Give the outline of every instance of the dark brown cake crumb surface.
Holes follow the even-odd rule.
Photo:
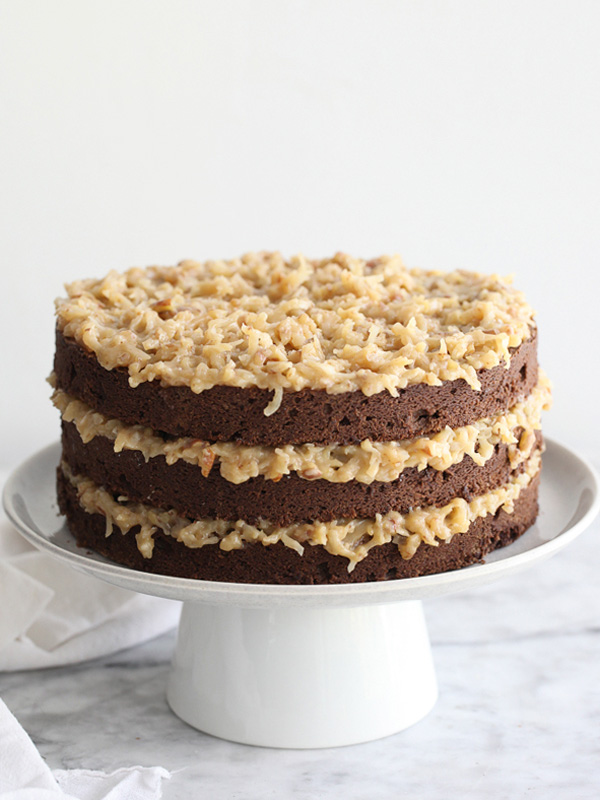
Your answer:
[[[138,528],[132,528],[126,535],[117,530],[106,538],[106,519],[100,514],[89,514],[80,507],[76,491],[58,469],[58,495],[60,507],[79,546],[89,548],[118,563],[141,571],[189,578],[238,583],[269,584],[324,584],[357,583],[414,577],[458,569],[482,561],[485,555],[516,540],[533,524],[538,512],[539,473],[515,500],[513,513],[509,514],[500,508],[495,514],[477,518],[466,533],[456,535],[447,543],[441,542],[438,547],[422,544],[411,559],[403,560],[395,544],[391,543],[375,547],[348,573],[348,560],[331,554],[319,545],[306,545],[302,556],[281,542],[272,545],[248,544],[241,549],[225,552],[215,544],[193,549],[160,532],[154,536],[155,545],[152,559],[145,559],[138,550],[135,537]]]
[[[508,368],[503,364],[477,373],[482,389],[476,392],[463,380],[448,381],[439,386],[416,384],[400,390],[397,398],[385,391],[368,397],[359,391],[331,395],[323,390],[304,389],[297,392],[284,392],[280,408],[268,418],[262,413],[272,398],[272,392],[260,389],[217,386],[196,394],[190,388],[182,386],[162,386],[154,382],[141,383],[134,390],[129,386],[127,370],[119,368],[104,370],[93,354],[57,331],[54,369],[59,387],[109,417],[118,419],[127,424],[141,424],[175,436],[188,436],[210,441],[233,441],[248,445],[279,446],[286,444],[352,444],[368,439],[375,441],[396,441],[435,433],[447,426],[456,428],[504,411],[530,394],[538,380],[537,347],[537,330],[532,328],[532,336],[513,350]]]
[[[469,501],[508,482],[512,471],[507,445],[499,444],[486,464],[480,467],[469,457],[443,471],[430,468],[420,471],[415,467],[405,469],[397,480],[389,482],[376,481],[366,484],[354,480],[343,483],[334,483],[324,480],[307,480],[294,473],[284,476],[277,482],[257,476],[237,485],[222,478],[217,467],[205,478],[198,467],[181,459],[170,465],[162,455],[145,461],[140,451],[125,450],[115,453],[110,439],[98,436],[84,445],[74,424],[63,422],[63,457],[75,474],[85,475],[114,494],[124,494],[132,500],[161,508],[173,508],[181,515],[189,518],[242,519],[254,525],[263,518],[281,526],[295,522],[326,521],[348,518],[369,518],[392,511],[403,513],[417,506],[444,506],[457,496]],[[537,432],[538,446],[542,444],[541,432]]]

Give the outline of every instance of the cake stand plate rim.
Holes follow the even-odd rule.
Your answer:
[[[190,579],[138,571],[109,561],[101,556],[79,548],[58,513],[54,482],[55,469],[60,457],[60,446],[57,441],[32,455],[13,471],[4,486],[3,503],[7,516],[26,540],[36,547],[95,577],[126,589],[162,597],[186,601],[259,607],[333,604],[339,606],[348,606],[425,599],[487,583],[517,571],[554,554],[571,542],[590,525],[600,509],[599,477],[591,464],[576,452],[552,439],[546,438],[547,449],[544,455],[540,492],[541,513],[537,523],[512,545],[493,552],[483,563],[444,573],[381,582],[329,585],[293,585],[239,584]],[[562,513],[563,521],[557,520],[557,512]],[[552,502],[553,509],[544,508]]]

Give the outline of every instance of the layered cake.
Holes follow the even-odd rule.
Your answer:
[[[138,570],[193,578],[248,583],[343,583],[405,578],[456,569],[482,560],[486,554],[517,539],[535,520],[543,441],[540,430],[541,411],[550,406],[550,385],[537,365],[537,333],[531,308],[506,279],[462,271],[446,273],[405,268],[398,256],[363,261],[341,254],[321,261],[262,252],[233,260],[136,269],[67,285],[67,297],[58,301],[53,401],[62,415],[62,458],[58,471],[58,503],[78,544]]]

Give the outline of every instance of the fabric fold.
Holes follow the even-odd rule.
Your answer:
[[[159,800],[162,795],[162,781],[172,776],[164,767],[148,767],[136,766],[118,769],[110,773],[85,769],[59,770],[52,771],[46,764],[29,736],[2,700],[0,700],[0,800]]]
[[[141,643],[164,633],[177,625],[181,606],[179,602],[144,595],[122,589],[80,572],[50,556],[31,547],[0,513],[0,672],[58,666],[79,662],[109,654]]]

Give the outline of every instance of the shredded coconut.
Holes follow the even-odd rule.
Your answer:
[[[164,439],[148,427],[137,425],[129,426],[116,419],[110,419],[59,389],[54,392],[53,401],[65,421],[74,423],[84,443],[91,441],[97,435],[112,440],[114,451],[133,450],[140,451],[146,460],[162,455],[170,466],[180,459],[200,467],[205,478],[215,467],[226,481],[238,484],[258,475],[274,481],[294,471],[307,481],[321,479],[336,483],[354,480],[365,483],[376,481],[388,482],[397,480],[404,469],[416,466],[420,471],[428,467],[442,471],[469,455],[478,466],[483,466],[493,454],[495,446],[500,443],[508,443],[510,463],[513,468],[528,458],[536,441],[535,431],[541,429],[541,412],[551,406],[550,382],[540,369],[538,384],[530,395],[504,414],[491,417],[457,429],[447,427],[435,435],[397,442],[374,442],[368,439],[356,445],[288,445],[280,447],[246,446],[233,443],[210,443],[191,438]]]
[[[416,508],[405,514],[392,512],[369,519],[339,520],[328,522],[296,523],[282,528],[263,520],[257,527],[240,520],[234,521],[203,519],[194,521],[180,516],[173,510],[163,510],[132,502],[123,497],[116,500],[105,490],[86,477],[74,475],[64,461],[61,466],[66,477],[77,490],[80,505],[86,512],[102,514],[106,519],[106,536],[111,535],[114,526],[125,534],[135,526],[141,526],[136,538],[138,548],[145,558],[152,558],[154,533],[159,529],[191,549],[214,543],[226,551],[242,548],[245,543],[273,544],[280,541],[302,554],[305,545],[323,545],[329,553],[349,559],[348,570],[364,559],[372,548],[391,542],[396,543],[403,559],[410,559],[422,543],[436,547],[440,541],[450,541],[454,535],[466,532],[475,519],[496,513],[501,507],[510,514],[520,493],[540,470],[542,454],[538,451],[533,454],[522,472],[513,473],[508,483],[469,502],[459,497],[440,508],[431,506]]]
[[[510,351],[532,335],[533,313],[521,294],[512,288],[508,279],[463,271],[447,273],[406,268],[397,255],[366,261],[339,254],[330,259],[312,261],[300,255],[286,261],[279,253],[257,253],[229,261],[183,262],[175,267],[132,268],[123,274],[111,272],[103,279],[77,281],[67,286],[68,297],[57,301],[58,329],[94,353],[104,369],[127,368],[131,387],[156,379],[163,385],[185,385],[198,393],[217,385],[263,388],[275,392],[265,414],[276,413],[284,390],[323,389],[332,394],[359,390],[369,396],[386,390],[396,397],[399,389],[418,383],[436,385],[462,377],[475,391],[481,388],[475,371],[510,363]]]

